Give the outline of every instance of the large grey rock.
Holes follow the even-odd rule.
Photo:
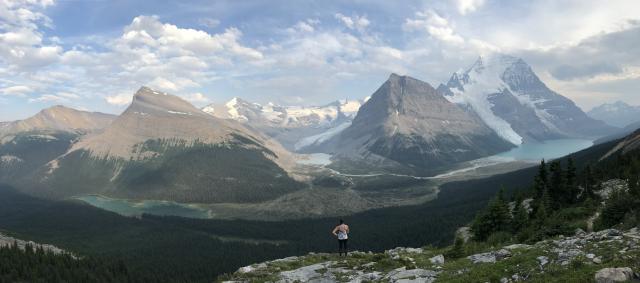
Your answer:
[[[407,270],[405,267],[394,270],[387,274],[386,278],[391,282],[433,282],[437,278],[438,272],[429,270],[421,269],[413,269]]]
[[[540,266],[542,267],[549,263],[549,258],[545,256],[539,256],[535,259],[537,259]]]
[[[279,283],[307,282],[324,283],[328,283],[335,282],[335,278],[332,273],[328,272],[327,271],[331,264],[329,261],[322,263],[306,266],[293,270],[280,272],[279,276],[280,278]]]
[[[435,256],[429,259],[432,264],[440,265],[444,264],[445,260],[444,256],[440,254],[440,255]]]
[[[627,266],[623,268],[605,268],[598,271],[595,275],[595,281],[598,283],[604,283],[625,282],[630,281],[633,277],[633,270]]]
[[[469,259],[475,264],[480,263],[494,263],[497,261],[502,260],[511,256],[511,252],[509,250],[505,249],[500,249],[500,250],[488,252],[486,253],[475,254],[467,257]]]

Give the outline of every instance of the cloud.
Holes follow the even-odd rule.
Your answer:
[[[60,92],[62,93],[54,94],[48,94],[42,95],[36,98],[30,98],[28,101],[31,103],[59,103],[68,102],[74,99],[81,98],[77,95],[72,93]]]
[[[199,92],[180,96],[191,103],[205,103],[210,102],[210,99],[203,94]]]
[[[33,90],[31,87],[22,85],[15,85],[17,86],[13,86],[2,88],[0,90],[0,94],[7,96],[14,96],[23,97],[27,94],[33,92]]]
[[[0,61],[8,65],[11,69],[22,70],[36,68],[46,66],[57,62],[61,54],[62,48],[54,43],[52,44],[46,44],[42,33],[39,29],[43,27],[48,28],[52,28],[53,26],[50,19],[42,13],[42,10],[51,5],[53,5],[53,1],[23,0],[24,1],[0,1]]]
[[[485,0],[452,0],[454,3],[458,11],[461,15],[463,15],[474,12],[485,4]]]
[[[133,95],[128,93],[122,93],[120,94],[108,96],[105,97],[106,102],[112,105],[118,106],[122,106],[130,104],[133,98]]]
[[[305,21],[301,21],[297,23],[292,27],[286,30],[290,33],[294,33],[298,32],[303,33],[310,33],[315,31],[314,25],[320,23],[316,20],[308,19]]]
[[[369,26],[370,22],[367,18],[366,16],[357,16],[349,17],[344,15],[340,13],[336,13],[338,14],[335,14],[335,18],[341,21],[346,27],[350,29],[355,30],[362,32]]]
[[[198,22],[201,26],[209,28],[215,28],[219,26],[221,22],[220,21],[220,20],[212,18],[202,18],[198,20]]]
[[[428,10],[424,12],[417,12],[414,18],[407,18],[402,28],[407,31],[425,31],[432,37],[443,42],[456,45],[462,44],[465,42],[464,38],[456,33],[453,26],[449,22],[448,20],[442,17],[432,10]]]
[[[610,62],[602,62],[598,63],[590,63],[575,65],[570,65],[564,64],[556,67],[549,72],[556,78],[562,80],[570,80],[582,78],[591,78],[603,74],[619,74],[623,72],[622,68],[617,64]]]
[[[640,49],[636,48],[640,45],[640,23],[632,21],[626,29],[592,36],[571,45],[563,45],[546,49],[535,49],[522,51],[524,55],[531,58],[539,65],[544,67],[556,79],[565,81],[574,80],[585,80],[605,75],[614,76],[624,76],[640,64]]]

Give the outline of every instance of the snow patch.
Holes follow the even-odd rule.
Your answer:
[[[167,112],[171,114],[184,115],[191,115],[191,113],[190,113],[175,111],[168,110]]]

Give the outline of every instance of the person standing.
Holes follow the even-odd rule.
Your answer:
[[[347,243],[348,239],[349,227],[341,218],[339,221],[339,225],[334,228],[332,232],[332,234],[338,238],[339,248],[339,256],[341,256],[343,252],[345,256],[347,256],[348,250]]]

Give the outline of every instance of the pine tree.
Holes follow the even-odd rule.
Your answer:
[[[536,198],[540,198],[541,197],[543,192],[547,186],[548,184],[548,173],[546,164],[544,159],[543,158],[538,169],[538,172],[535,178],[534,183],[534,190],[536,194],[535,196]]]
[[[491,200],[486,209],[482,212],[478,214],[471,227],[475,238],[482,241],[486,240],[493,233],[501,231],[509,231],[509,227],[511,220],[511,216],[508,205],[504,197],[504,191],[502,188],[493,200]]]
[[[577,201],[577,197],[579,193],[579,190],[576,179],[577,177],[576,169],[573,158],[569,157],[567,161],[567,167],[565,175],[566,177],[565,187],[567,199],[566,200],[569,204],[573,204]]]
[[[449,258],[455,259],[458,258],[463,257],[466,253],[464,246],[464,241],[461,236],[457,236],[454,241],[454,246],[450,249],[446,255]]]
[[[564,173],[561,167],[561,163],[558,161],[553,161],[550,166],[550,171],[551,175],[549,183],[549,194],[551,198],[552,202],[552,206],[547,208],[552,208],[554,209],[560,207],[560,205],[568,202],[567,200],[570,198],[564,188]]]
[[[594,193],[596,182],[595,177],[591,164],[589,164],[585,167],[584,172],[584,181],[583,186],[584,184],[583,200],[589,199],[593,199],[595,197],[595,193]]]
[[[516,233],[520,231],[528,225],[529,219],[529,215],[527,210],[523,205],[522,206],[521,201],[516,203],[516,206],[514,210],[513,217],[513,225],[512,223],[513,232]]]

